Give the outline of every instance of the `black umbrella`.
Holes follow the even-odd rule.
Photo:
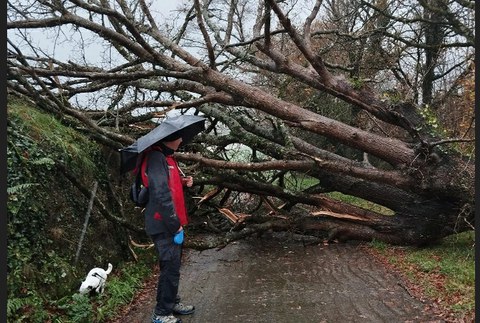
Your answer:
[[[178,116],[166,118],[161,124],[145,135],[141,137],[131,145],[120,150],[121,156],[121,167],[120,171],[122,174],[135,168],[138,155],[146,149],[161,140],[173,134],[180,135],[182,138],[182,145],[187,143],[196,135],[205,129],[205,118],[192,115],[182,115]]]

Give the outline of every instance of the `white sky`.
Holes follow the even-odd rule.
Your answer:
[[[75,33],[73,39],[73,46],[70,39],[66,40],[66,37],[70,36],[72,30],[71,26],[60,29],[55,28],[47,30],[43,29],[32,29],[28,30],[29,38],[29,42],[38,48],[42,48],[48,55],[60,60],[65,61],[69,60],[76,61],[79,57],[79,53],[84,52],[87,62],[98,62],[99,54],[105,51],[99,43],[98,39],[98,35],[92,35],[89,31],[82,30],[82,35]],[[184,3],[188,2],[188,0],[152,0],[152,14],[157,21],[157,25],[163,25],[164,22],[174,23],[172,17],[176,16],[175,10]],[[17,38],[18,30],[7,30],[7,36],[16,42],[15,45],[19,47],[24,54],[28,54],[32,51],[26,46],[26,42],[21,38]],[[79,39],[78,42],[74,42],[77,35]]]

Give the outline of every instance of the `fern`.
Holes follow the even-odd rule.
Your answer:
[[[69,298],[67,297],[61,300],[66,303],[62,304],[58,304],[58,308],[62,309],[66,311],[66,315],[70,322],[80,323],[87,322],[92,322],[93,308],[87,295],[84,295],[76,293]]]
[[[26,299],[18,298],[8,298],[7,301],[7,317],[10,317],[17,313],[18,311],[28,303]]]
[[[37,183],[26,183],[22,184],[19,184],[12,187],[8,187],[7,190],[7,194],[10,195],[16,194],[28,189],[31,187],[40,185]]]
[[[31,161],[32,164],[37,165],[46,165],[51,166],[55,165],[55,161],[53,159],[46,157],[45,157]]]

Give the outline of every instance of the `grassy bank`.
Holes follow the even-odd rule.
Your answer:
[[[76,322],[80,323],[107,322],[121,315],[121,310],[130,304],[144,287],[145,280],[151,277],[155,264],[155,254],[149,250],[145,252],[138,251],[138,262],[125,262],[115,270],[115,272],[108,276],[107,284],[103,294],[83,295],[76,293],[64,297],[58,300],[52,300],[48,309],[45,309],[44,317],[48,317],[50,322]],[[33,323],[40,320],[29,320]]]
[[[399,272],[406,281],[409,292],[414,296],[423,300],[436,312],[442,315],[447,322],[474,322],[475,300],[475,233],[471,231],[462,233],[445,238],[441,243],[431,246],[422,248],[389,246],[380,242],[374,242],[370,244],[374,252],[385,265]]]
[[[17,98],[9,98],[8,104],[7,151],[7,232],[8,236],[7,281],[8,298],[6,306],[7,322],[104,322],[103,318],[114,312],[117,305],[130,301],[132,291],[151,270],[142,272],[137,264],[124,271],[123,266],[129,264],[125,249],[127,238],[126,233],[95,207],[92,212],[87,211],[91,197],[90,190],[95,182],[99,185],[94,194],[99,201],[113,200],[110,172],[114,167],[115,157],[108,150],[66,124],[67,117],[60,120]],[[102,295],[92,299],[78,294],[78,289],[87,272],[95,266],[105,268],[109,261],[115,266],[108,283],[108,290]],[[104,203],[110,214],[121,214],[115,203]],[[87,213],[91,215],[87,227],[85,219]],[[135,214],[131,214],[129,219],[135,224]]]

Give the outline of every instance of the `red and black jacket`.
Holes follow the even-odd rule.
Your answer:
[[[181,225],[186,225],[188,221],[185,204],[183,186],[178,166],[176,161],[173,156],[174,151],[166,147],[161,147],[155,146],[145,152],[144,160],[142,163],[141,172],[143,184],[148,187],[149,199],[144,211],[145,219],[145,229],[147,234],[151,236],[159,234],[171,235],[172,237],[177,232]]]

